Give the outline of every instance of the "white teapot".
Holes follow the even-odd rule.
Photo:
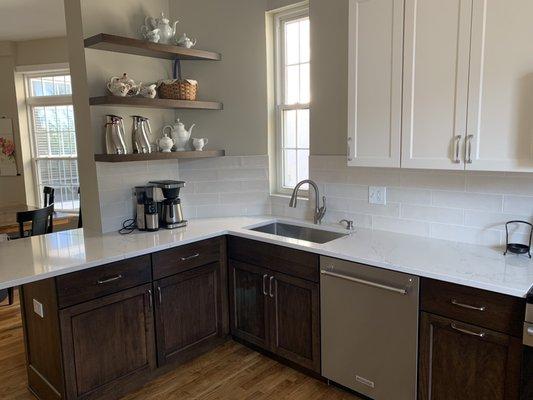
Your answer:
[[[183,33],[181,37],[178,39],[177,44],[178,46],[187,48],[189,49],[195,46],[198,40],[189,38],[186,33]]]
[[[158,28],[151,30],[148,26],[144,25],[141,28],[141,32],[143,36],[144,39],[150,42],[155,43],[159,43],[161,36],[160,37],[161,30]]]
[[[159,147],[161,150],[161,152],[170,152],[174,145],[174,141],[169,137],[167,133],[163,133],[163,137],[159,140]]]
[[[195,124],[191,125],[188,131],[182,122],[178,118],[175,124],[165,126],[163,129],[163,134],[168,129],[170,129],[170,134],[174,142],[176,147],[176,151],[185,151],[190,139],[193,128],[194,128]]]
[[[172,43],[174,38],[176,34],[176,27],[179,22],[177,19],[171,26],[169,19],[165,17],[164,13],[161,13],[161,17],[155,18],[148,16],[145,19],[145,26],[148,28],[141,28],[151,30],[159,29],[159,34],[160,38],[159,43],[166,44]]]

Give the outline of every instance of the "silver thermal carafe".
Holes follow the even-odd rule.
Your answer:
[[[107,154],[127,154],[128,152],[127,147],[125,141],[125,131],[123,119],[122,117],[114,115],[106,115],[105,134],[106,150]]]
[[[185,186],[185,182],[179,181],[165,180],[167,181],[153,181],[149,183],[160,189],[164,198],[159,204],[160,214],[160,221],[162,226],[167,229],[173,229],[186,226],[187,222],[184,218],[181,203],[179,196],[180,189]]]
[[[132,116],[133,120],[132,137],[134,153],[147,154],[152,152],[152,146],[150,142],[151,133],[151,129],[149,119],[141,116]]]
[[[155,188],[154,186],[139,186],[135,187],[136,205],[136,225],[139,230],[144,231],[155,231],[159,230],[159,216],[157,204],[154,200]]]

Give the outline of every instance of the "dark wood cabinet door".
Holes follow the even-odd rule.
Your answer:
[[[130,386],[138,386],[138,381],[146,376],[148,372],[156,367],[151,291],[151,285],[144,285],[65,309],[60,311],[63,346],[63,361],[65,368],[66,399],[95,399],[126,392]]]
[[[280,356],[316,372],[320,373],[320,316],[319,309],[320,305],[318,284],[278,273],[271,273],[268,284],[269,300],[271,312],[270,322],[271,342],[272,351]]]
[[[230,289],[229,293],[230,303],[230,315],[231,333],[235,336],[258,346],[264,349],[269,349],[269,341],[267,315],[267,296],[266,287],[269,275],[269,271],[263,268],[240,262],[234,260],[230,260]]]
[[[421,313],[420,330],[419,389],[419,400],[470,400],[474,399],[519,400],[520,370],[522,347],[519,339],[478,327],[427,313]]]
[[[214,263],[166,278],[155,283],[156,309],[156,328],[158,363],[160,366],[172,362],[184,359],[196,351],[202,350],[204,345],[222,335],[220,284],[220,263]]]

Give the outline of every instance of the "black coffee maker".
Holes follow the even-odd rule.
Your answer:
[[[179,196],[180,189],[185,186],[185,182],[181,181],[167,180],[161,181],[152,181],[149,183],[160,189],[164,198],[158,205],[161,226],[167,229],[173,229],[186,226],[187,222],[184,218],[181,203]]]

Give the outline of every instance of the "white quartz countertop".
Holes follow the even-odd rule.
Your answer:
[[[0,243],[0,289],[11,287],[77,271],[226,234],[248,238],[392,270],[464,285],[523,298],[533,285],[533,262],[525,256],[509,255],[503,257],[502,248],[493,248],[381,231],[358,229],[352,234],[325,244],[318,244],[251,231],[247,229],[278,220],[306,226],[314,226],[305,222],[267,217],[235,217],[191,220],[187,227],[174,230],[161,230],[155,233],[135,232],[129,235],[120,235],[116,233],[100,234],[81,229],[61,232],[8,242]],[[322,227],[326,229],[347,232],[336,228]]]

